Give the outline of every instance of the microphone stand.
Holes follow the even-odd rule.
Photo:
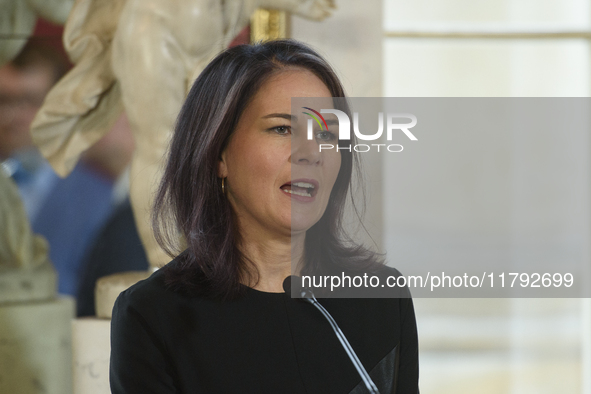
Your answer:
[[[336,322],[330,314],[317,300],[311,289],[300,287],[300,295],[302,300],[309,303],[319,310],[329,323],[334,332],[360,376],[370,394],[379,394],[379,391],[357,356],[344,334]],[[284,281],[283,286],[286,293],[291,294],[291,280],[294,276],[290,276]]]

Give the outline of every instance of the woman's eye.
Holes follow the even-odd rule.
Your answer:
[[[332,141],[336,139],[336,135],[329,131],[323,131],[318,133],[317,132],[316,137],[319,139],[325,141]]]
[[[291,127],[289,126],[278,126],[271,129],[277,133],[277,134],[284,135],[290,134],[291,130]]]

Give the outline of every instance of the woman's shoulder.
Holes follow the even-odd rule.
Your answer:
[[[139,312],[154,310],[160,305],[169,305],[181,296],[179,293],[172,290],[166,285],[165,276],[165,270],[170,266],[179,264],[176,258],[168,264],[152,273],[149,277],[136,283],[120,293],[115,304],[115,308],[123,309],[132,308]]]

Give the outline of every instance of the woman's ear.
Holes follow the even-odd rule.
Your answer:
[[[228,172],[226,163],[225,158],[226,158],[225,151],[220,155],[220,158],[218,162],[217,176],[222,179],[227,177],[228,176]]]

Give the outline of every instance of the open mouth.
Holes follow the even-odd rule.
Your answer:
[[[318,186],[316,182],[313,183],[304,181],[293,181],[285,184],[280,188],[285,192],[294,195],[306,197],[311,197],[315,196],[317,192]]]

